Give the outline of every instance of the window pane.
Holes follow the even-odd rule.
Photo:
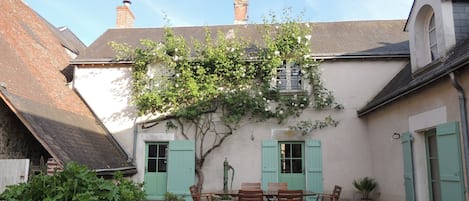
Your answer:
[[[166,172],[167,170],[167,164],[165,159],[158,159],[158,172]]]
[[[431,167],[430,166],[431,172],[431,178],[434,180],[439,180],[439,171],[438,160],[436,159],[430,159],[430,163]]]
[[[281,162],[281,173],[290,173],[291,171],[290,164],[290,160],[286,160],[282,159]]]
[[[284,68],[278,68],[277,71],[277,85],[278,89],[287,89],[287,78],[286,69]]]
[[[285,158],[291,158],[291,144],[285,144]]]
[[[291,89],[296,90],[302,89],[301,88],[301,70],[295,64],[295,68],[292,68],[291,71],[291,75],[290,79],[291,83]]]
[[[147,166],[148,172],[156,172],[156,159],[148,159]]]
[[[292,157],[295,158],[301,158],[302,156],[302,148],[301,144],[294,144],[290,145],[292,146]]]
[[[300,159],[293,159],[292,162],[292,172],[295,173],[302,173],[303,168],[302,167],[302,160]]]
[[[167,146],[166,144],[160,144],[158,153],[158,157],[166,158]]]
[[[285,158],[285,144],[280,144],[280,158],[283,159]]]
[[[156,157],[157,155],[157,145],[155,144],[151,144],[150,146],[149,144],[149,148],[148,152],[149,150],[148,154],[148,157]]]
[[[437,148],[436,135],[430,135],[432,136],[428,136],[428,141],[429,157],[433,158],[437,157]]]

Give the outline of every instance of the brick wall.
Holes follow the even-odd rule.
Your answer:
[[[453,2],[453,14],[455,29],[456,43],[462,42],[465,39],[469,37],[469,2]]]
[[[39,165],[41,156],[42,156],[46,159],[51,157],[49,153],[45,150],[29,131],[16,116],[7,106],[4,102],[0,100],[0,159],[22,159],[29,158],[33,165]]]

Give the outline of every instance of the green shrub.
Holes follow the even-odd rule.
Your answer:
[[[131,181],[124,179],[121,173],[117,173],[113,180],[106,180],[97,177],[95,172],[90,170],[87,167],[74,163],[67,164],[62,172],[58,172],[52,176],[41,174],[33,176],[29,182],[10,186],[0,195],[0,200],[15,201],[37,201],[41,200],[46,201],[141,201],[146,200],[144,192],[140,184],[136,184]]]
[[[165,194],[165,200],[168,201],[184,201],[184,198],[177,195],[173,193],[167,192]]]

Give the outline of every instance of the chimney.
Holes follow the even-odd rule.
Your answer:
[[[123,5],[117,7],[116,9],[117,13],[116,18],[116,27],[119,28],[132,28],[134,23],[135,18],[131,10],[130,9],[131,1],[129,0],[124,0],[123,3]]]
[[[234,18],[235,16],[234,24],[246,24],[248,19],[248,14],[247,16],[248,8],[248,0],[234,0]]]

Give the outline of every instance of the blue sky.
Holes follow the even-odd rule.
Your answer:
[[[250,0],[248,9],[249,23],[262,23],[263,18],[271,11],[280,14],[286,8],[291,8],[294,16],[302,16],[304,21],[317,22],[392,19],[407,19],[413,0]],[[201,26],[212,25],[233,24],[233,0],[132,0],[131,8],[136,18],[134,27],[161,27],[167,25],[163,17],[168,16],[171,26]],[[122,5],[122,0],[24,0],[29,6],[45,18],[55,26],[67,26],[88,46],[107,29],[115,27],[115,9],[118,5]]]

